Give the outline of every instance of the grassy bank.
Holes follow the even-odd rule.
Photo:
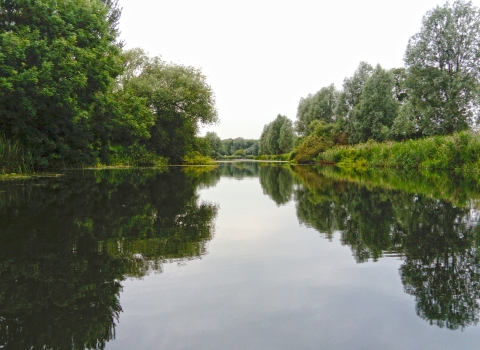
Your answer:
[[[318,155],[316,160],[322,163],[336,163],[339,167],[356,169],[379,168],[412,169],[424,171],[452,171],[466,177],[477,177],[480,173],[480,135],[473,132],[462,132],[447,136],[438,136],[400,142],[369,142],[353,146],[334,147]]]

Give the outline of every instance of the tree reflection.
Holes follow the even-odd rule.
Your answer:
[[[478,211],[470,205],[459,207],[444,199],[436,199],[423,195],[382,188],[368,188],[357,183],[334,180],[307,167],[295,168],[295,173],[302,183],[295,192],[298,219],[303,223],[318,230],[324,237],[332,239],[334,232],[339,231],[342,243],[350,247],[357,262],[364,262],[370,259],[376,260],[385,254],[394,254],[402,256],[403,262],[399,272],[406,292],[415,296],[418,315],[433,324],[452,329],[462,328],[478,322],[480,291],[480,262],[477,253],[480,241],[480,229],[477,216]]]
[[[260,167],[259,175],[260,177],[260,183],[263,189],[264,194],[268,195],[277,205],[282,205],[288,203],[293,197],[293,192],[294,178],[290,169],[286,167],[273,164],[267,164]]]
[[[242,179],[246,177],[257,177],[259,173],[260,166],[258,162],[229,162],[221,164],[218,168],[218,171],[221,177],[231,177],[237,179]]]
[[[69,174],[59,177],[32,181],[21,186],[16,183],[1,183],[0,205],[0,348],[102,349],[114,336],[114,327],[121,311],[118,297],[124,277],[141,277],[151,272],[161,272],[164,261],[182,261],[200,257],[206,253],[206,244],[213,236],[217,206],[200,202],[196,188],[213,183],[208,176],[185,172],[178,169],[167,173],[148,171],[103,171]]]

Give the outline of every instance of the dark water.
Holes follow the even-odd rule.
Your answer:
[[[415,174],[342,174],[331,169],[238,163],[213,167],[171,168],[166,171],[132,170],[70,172],[62,176],[0,183],[0,348],[11,349],[430,349],[477,349],[480,345],[479,317],[480,311],[480,259],[479,192],[474,184],[455,181],[447,177],[422,178]]]

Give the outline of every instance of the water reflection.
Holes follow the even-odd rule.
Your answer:
[[[217,208],[214,204],[200,202],[196,189],[200,186],[208,186],[210,177],[174,169],[166,173],[143,171],[104,171],[68,174],[60,177],[27,182],[23,184],[1,183],[0,214],[0,345],[4,348],[102,349],[114,336],[115,324],[122,310],[118,299],[121,288],[120,282],[127,277],[141,277],[151,272],[161,272],[164,261],[182,261],[199,257],[206,253],[206,242],[212,239]]]
[[[260,167],[259,175],[263,193],[267,195],[279,206],[287,203],[293,199],[294,185],[294,178],[293,173],[283,166],[273,163],[267,163]]]
[[[416,301],[417,314],[431,323],[452,329],[463,328],[478,322],[480,290],[480,262],[477,253],[480,241],[480,227],[478,223],[478,212],[472,205],[459,207],[444,199],[437,199],[423,195],[378,187],[370,189],[357,183],[335,180],[310,168],[295,168],[295,173],[303,184],[295,193],[297,204],[297,214],[301,222],[319,231],[324,237],[331,239],[336,231],[340,233],[342,243],[350,247],[357,262],[362,263],[371,259],[375,261],[384,255],[401,255],[403,262],[399,272],[406,292],[414,296]]]
[[[218,206],[200,200],[198,190],[215,186],[224,177],[239,179],[258,177],[264,193],[280,207],[294,199],[299,223],[317,230],[325,239],[332,240],[337,234],[342,244],[350,248],[356,262],[376,261],[386,256],[396,256],[403,260],[399,272],[405,292],[414,297],[418,316],[435,325],[452,329],[463,328],[477,323],[480,311],[480,263],[478,253],[480,234],[477,205],[478,193],[471,184],[463,183],[457,186],[449,180],[441,180],[444,187],[440,190],[428,179],[402,180],[401,178],[344,174],[335,171],[250,162],[229,164],[215,167],[172,168],[165,172],[138,170],[74,172],[61,176],[22,182],[0,182],[0,348],[102,349],[115,335],[115,326],[122,312],[119,296],[124,278],[141,278],[151,273],[161,273],[165,262],[183,262],[205,256],[207,243],[213,238]]]

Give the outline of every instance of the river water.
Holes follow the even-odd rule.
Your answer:
[[[480,259],[479,192],[474,184],[454,180],[446,176],[424,178],[416,174],[364,174],[342,173],[330,168],[295,167],[275,164],[231,163],[213,167],[87,171],[69,172],[50,177],[0,183],[0,348],[11,349],[418,349],[477,349],[480,343],[479,315],[480,307]]]

